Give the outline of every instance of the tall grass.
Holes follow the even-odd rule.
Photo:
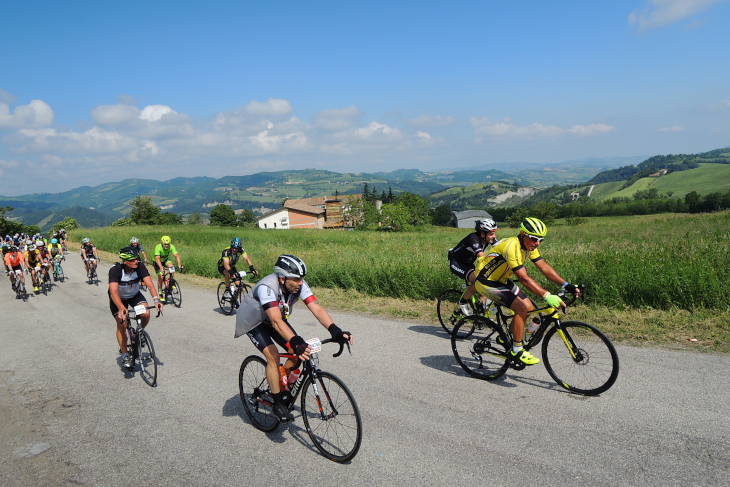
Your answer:
[[[588,285],[590,302],[605,306],[697,309],[704,308],[727,309],[730,292],[727,276],[730,265],[730,211],[721,213],[694,215],[678,214],[593,218],[585,225],[573,226],[554,224],[550,226],[548,236],[539,249],[544,258],[567,280]],[[262,275],[271,273],[278,254],[289,253],[300,256],[310,269],[306,279],[313,286],[357,290],[370,296],[421,299],[433,299],[448,287],[458,285],[458,280],[448,271],[447,252],[470,230],[434,227],[432,231],[407,233],[351,232],[320,230],[282,230],[230,229],[200,226],[171,226],[167,227],[110,227],[93,230],[77,230],[71,234],[75,240],[88,235],[100,249],[113,252],[127,245],[131,236],[139,237],[151,259],[154,246],[162,235],[170,235],[188,271],[207,277],[218,277],[217,264],[221,251],[234,236],[240,236],[249,255]],[[527,263],[528,273],[549,289],[555,290],[555,285],[546,283],[535,267]],[[499,238],[515,235],[516,229],[504,228],[496,233]]]

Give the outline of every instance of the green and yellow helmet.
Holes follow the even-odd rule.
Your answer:
[[[171,238],[168,236],[165,236],[161,237],[161,243],[164,244],[170,244],[171,242]]]
[[[139,258],[139,253],[138,249],[131,247],[125,247],[119,251],[119,258],[123,261],[128,261],[135,260]]]
[[[547,233],[547,229],[545,224],[540,220],[536,218],[528,217],[523,220],[520,226],[520,230],[524,231],[526,234],[535,236],[541,238],[545,237]]]

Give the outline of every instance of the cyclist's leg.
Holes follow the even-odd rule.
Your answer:
[[[158,286],[157,287],[161,300],[164,300],[164,293],[162,292],[163,286],[162,287],[163,281],[163,269],[157,264],[156,259],[153,263],[153,265],[154,269],[157,275]]]
[[[133,297],[128,299],[127,301],[130,306],[134,307],[138,305],[143,304],[147,307],[147,302],[145,297],[140,291]],[[141,317],[141,325],[144,329],[149,322],[150,318],[150,310],[146,310],[144,314]]]
[[[118,316],[119,310],[115,304],[110,297],[110,310],[115,319],[116,325],[116,335],[120,350],[125,354],[127,350],[127,335],[126,330],[125,321]],[[122,300],[123,305],[126,306],[125,300]]]

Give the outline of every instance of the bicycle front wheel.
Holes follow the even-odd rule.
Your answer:
[[[545,366],[550,376],[560,385],[573,392],[585,395],[596,395],[606,391],[613,385],[617,378],[619,370],[619,362],[618,355],[611,341],[599,330],[594,326],[581,322],[563,322],[562,327],[565,332],[565,341],[559,332],[557,327],[550,328],[545,336],[542,347],[542,355]]]
[[[317,385],[308,379],[303,386],[302,390],[301,407],[302,415],[306,429],[315,446],[326,458],[339,463],[347,462],[355,456],[360,448],[362,437],[362,424],[359,409],[352,394],[345,384],[336,376],[327,372],[317,371]]]
[[[463,293],[456,289],[450,289],[443,292],[439,298],[437,304],[437,312],[439,321],[448,334],[451,335],[455,324],[463,317],[459,308],[458,303]]]
[[[218,287],[217,293],[218,301],[220,307],[222,312],[227,315],[232,314],[234,308],[232,301],[229,288],[225,285],[225,282],[221,282]]]
[[[504,374],[509,366],[507,354],[510,346],[510,341],[500,326],[494,322],[479,316],[469,316],[460,320],[454,328],[451,340],[452,350],[457,361],[462,368],[473,377],[483,380],[495,380]]]
[[[140,374],[143,380],[151,387],[155,387],[157,375],[157,360],[152,342],[147,332],[141,329],[137,337],[138,351],[138,359],[140,367]]]
[[[180,308],[182,300],[181,299],[181,291],[180,286],[175,279],[170,279],[168,287],[169,291],[169,296],[171,301],[174,306]]]
[[[265,432],[273,431],[279,424],[279,420],[273,412],[273,398],[266,377],[266,362],[263,358],[256,356],[249,356],[242,363],[239,374],[239,390],[244,409],[249,419],[255,427]]]
[[[57,278],[60,282],[64,282],[65,277],[64,274],[63,270],[60,264],[57,267]]]

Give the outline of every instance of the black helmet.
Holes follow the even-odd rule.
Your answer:
[[[119,251],[119,258],[123,261],[128,261],[137,259],[139,255],[139,251],[137,248],[130,246],[124,248]]]
[[[497,224],[494,220],[490,219],[483,219],[475,221],[475,231],[484,231],[486,232],[491,231],[495,231],[497,228]]]
[[[279,257],[275,265],[274,269],[277,276],[288,278],[301,278],[305,277],[307,271],[306,266],[302,260],[297,257],[292,255],[284,254]]]

